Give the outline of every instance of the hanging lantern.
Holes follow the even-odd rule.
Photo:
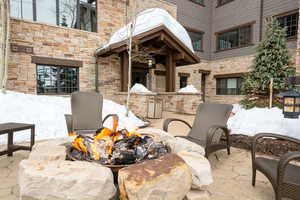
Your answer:
[[[292,90],[289,91],[284,93],[279,94],[278,96],[283,98],[283,110],[284,118],[296,119],[299,117],[300,113],[300,93],[296,91]]]

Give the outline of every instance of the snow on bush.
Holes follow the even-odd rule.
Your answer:
[[[36,125],[36,140],[41,140],[55,138],[59,138],[67,136],[67,129],[64,115],[71,113],[70,97],[47,96],[26,94],[8,91],[7,94],[0,93],[0,123],[12,122],[27,123],[31,123]],[[108,114],[118,114],[120,121],[119,127],[120,129],[125,127],[132,128],[146,125],[146,123],[137,118],[134,114],[130,112],[129,117],[126,117],[126,108],[112,101],[104,100],[103,109],[103,118]],[[14,135],[14,142],[22,142],[30,140],[30,136],[29,131],[23,131]],[[7,136],[0,136],[0,144],[7,144]],[[103,124],[107,127],[111,128],[112,124],[112,119]]]
[[[144,85],[136,83],[131,89],[130,92],[135,93],[153,93],[151,91],[147,89]]]
[[[187,85],[186,87],[182,88],[177,92],[181,93],[199,93],[199,91],[192,85]]]
[[[255,108],[247,110],[243,108],[239,105],[234,105],[233,113],[236,114],[228,120],[228,127],[231,131],[232,134],[240,134],[244,135],[253,136],[258,133],[272,133],[284,135],[300,139],[300,119],[285,119],[282,113],[282,110],[276,107],[271,109],[265,108]]]
[[[143,12],[139,13],[136,19],[135,28],[133,34],[133,36],[135,36],[153,29],[162,25],[164,25],[169,30],[184,44],[193,52],[194,52],[190,36],[188,34],[185,28],[165,10],[164,9],[156,8],[153,8],[145,10]],[[132,22],[131,22],[114,33],[110,40],[108,44],[103,47],[102,49],[107,47],[112,44],[120,42],[128,38],[129,38],[129,33],[130,27]]]

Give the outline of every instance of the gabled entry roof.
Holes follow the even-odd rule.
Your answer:
[[[134,36],[133,39],[133,48],[138,51],[140,49],[147,50],[153,52],[158,55],[165,55],[169,53],[173,54],[174,60],[178,66],[182,65],[195,64],[200,62],[200,59],[181,41],[169,30],[163,24],[157,27],[150,30]],[[96,56],[101,57],[105,57],[111,55],[115,53],[120,53],[127,50],[127,45],[128,39],[121,41],[110,45],[105,48],[100,49],[96,51]]]

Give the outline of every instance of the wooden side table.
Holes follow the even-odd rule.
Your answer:
[[[31,151],[33,146],[35,142],[35,125],[33,124],[14,123],[13,123],[2,123],[4,124],[0,124],[0,135],[7,134],[8,134],[8,137],[7,150],[6,150],[0,152],[0,156],[7,154],[7,156],[13,156],[13,152],[21,150],[26,150]],[[31,131],[31,139],[29,148],[28,146],[14,145],[13,143],[14,133],[18,131],[28,130],[29,128]]]

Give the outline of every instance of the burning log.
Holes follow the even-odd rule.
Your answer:
[[[78,135],[67,149],[67,153],[68,157],[72,160],[83,160],[96,162],[103,165],[126,165],[141,162],[144,160],[156,159],[168,153],[170,149],[164,143],[160,142],[155,142],[152,136],[148,135],[143,135],[139,134],[135,131],[130,132],[125,129],[117,131],[118,122],[117,118],[114,118],[113,129],[111,130],[107,128],[102,128],[98,130],[93,137],[86,136],[82,135]]]

